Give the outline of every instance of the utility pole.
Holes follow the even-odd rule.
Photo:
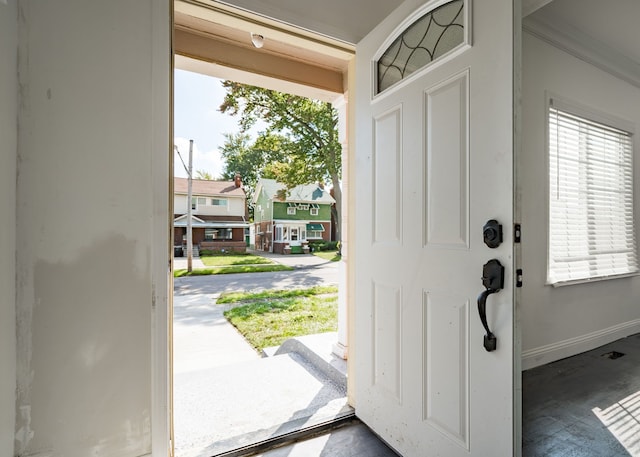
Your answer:
[[[193,255],[192,236],[192,168],[193,140],[190,140],[189,150],[188,169],[188,195],[187,210],[188,208],[187,217],[187,268],[188,272],[192,272],[192,259]]]

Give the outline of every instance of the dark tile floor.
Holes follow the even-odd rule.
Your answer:
[[[619,457],[640,456],[640,335],[634,335],[591,351],[523,372],[523,457],[580,457],[584,456]],[[625,354],[617,357],[615,353]]]

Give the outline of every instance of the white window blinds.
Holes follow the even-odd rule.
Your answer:
[[[549,236],[548,282],[553,285],[638,273],[633,208],[633,150],[631,133],[590,120],[560,109],[552,103],[549,109]]]

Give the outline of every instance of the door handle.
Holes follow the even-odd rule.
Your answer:
[[[484,339],[484,348],[489,352],[496,350],[497,344],[497,339],[490,329],[487,322],[486,307],[486,302],[489,295],[499,292],[504,286],[504,268],[497,259],[490,259],[483,267],[482,283],[486,289],[477,297],[478,310],[481,322],[486,332]]]

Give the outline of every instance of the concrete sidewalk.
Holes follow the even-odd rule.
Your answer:
[[[347,415],[353,412],[346,399],[346,362],[331,355],[331,348],[338,336],[334,333],[315,335],[288,340],[272,357],[262,358],[224,317],[223,312],[229,305],[215,305],[218,294],[192,294],[174,296],[174,410],[176,451],[180,457],[199,457],[212,455]]]
[[[174,257],[173,266],[174,270],[183,269],[187,269],[188,261],[186,256],[182,257]],[[206,267],[202,261],[199,257],[194,256],[192,259],[192,269],[202,269]]]
[[[267,258],[275,262],[298,269],[305,268],[312,268],[327,264],[331,262],[311,254],[295,254],[283,255],[254,250],[247,249],[247,253]],[[174,257],[174,270],[187,268],[187,257]],[[192,267],[195,269],[207,268],[199,257],[192,257]]]
[[[257,360],[262,357],[227,320],[222,313],[230,307],[222,305],[216,305],[215,301],[219,294],[194,294],[192,295],[174,295],[174,301],[173,340],[174,370],[175,375],[217,367],[245,361]]]

